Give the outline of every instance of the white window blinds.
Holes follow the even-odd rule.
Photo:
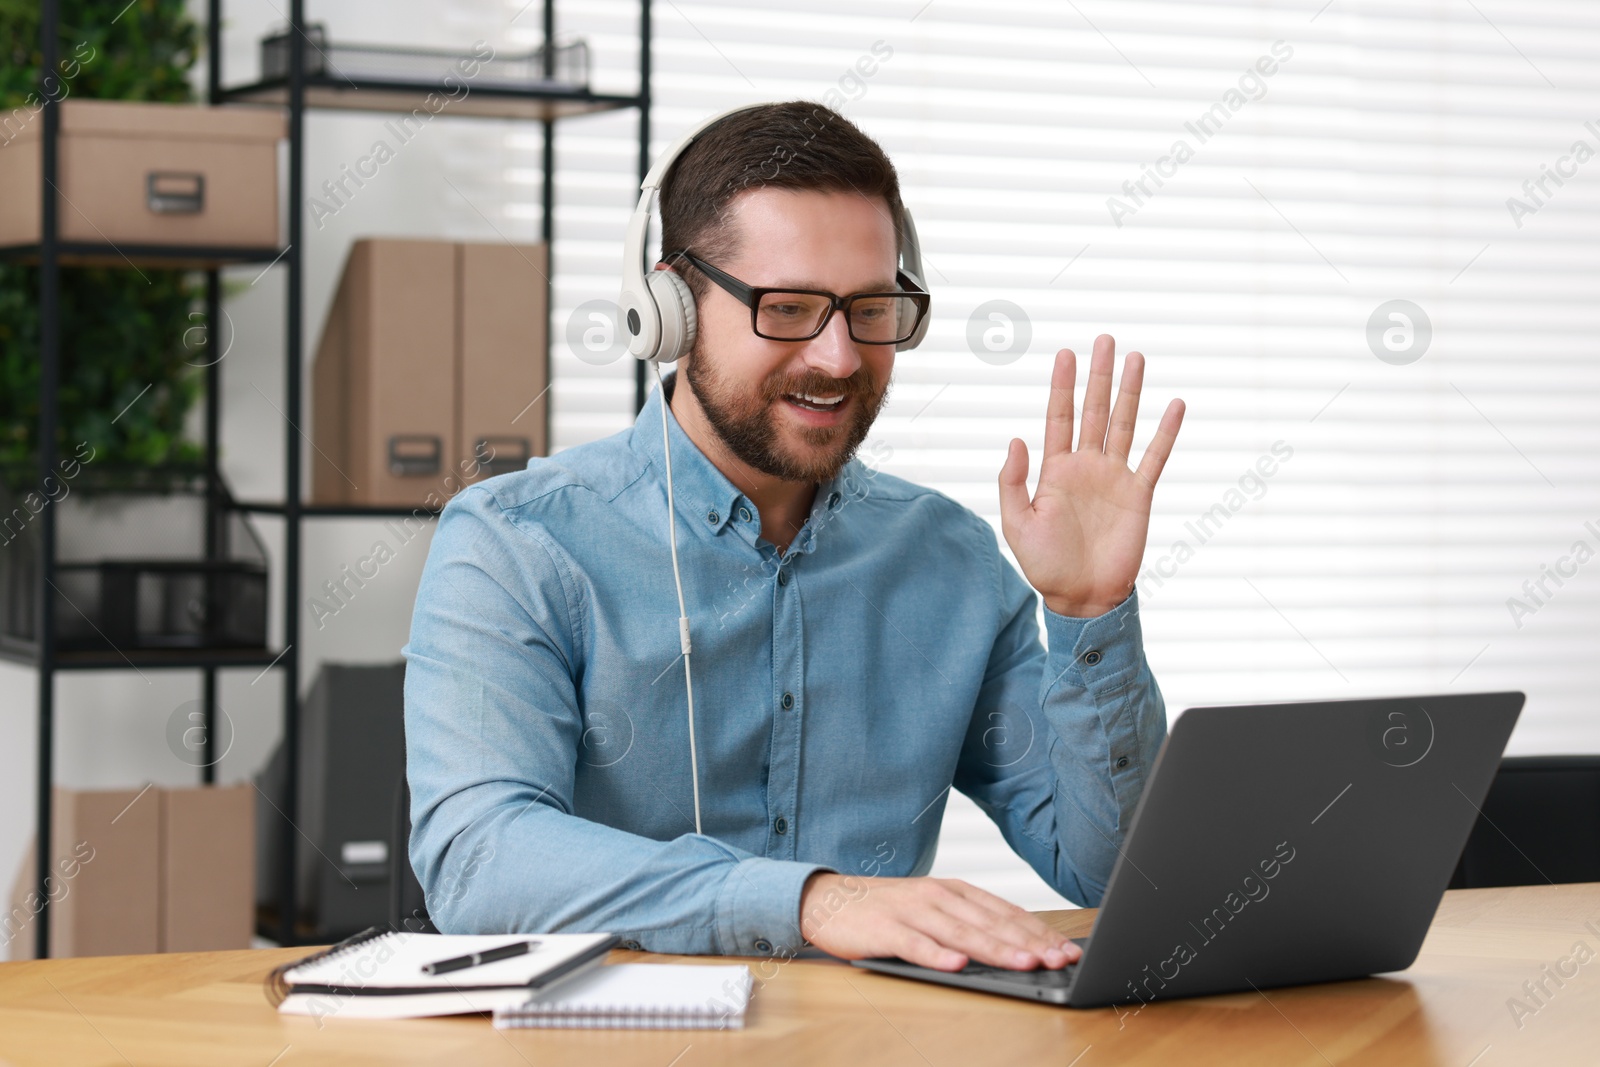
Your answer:
[[[1600,616],[1600,449],[1596,232],[1600,232],[1600,8],[1574,0],[1307,0],[1295,3],[1053,2],[704,2],[656,0],[655,126],[658,149],[707,113],[745,101],[802,97],[834,101],[891,152],[920,225],[935,321],[923,348],[899,357],[893,396],[864,454],[887,471],[939,488],[998,523],[995,477],[1011,435],[1028,440],[1036,474],[1051,354],[1108,332],[1149,358],[1140,450],[1169,396],[1189,402],[1187,422],[1158,492],[1141,586],[1148,654],[1174,714],[1195,703],[1512,687],[1530,694],[1513,752],[1600,751],[1594,708]],[[572,308],[613,294],[637,161],[632,117],[606,116],[563,125],[558,143],[554,412],[558,447],[610,433],[631,422],[632,365],[593,365],[562,344]],[[1036,907],[1054,899],[955,798],[939,865]],[[562,6],[560,29],[589,37],[602,86],[632,88],[635,4],[619,0]],[[537,226],[537,134],[506,135],[497,190],[507,220]],[[535,24],[503,39],[534,41]]]

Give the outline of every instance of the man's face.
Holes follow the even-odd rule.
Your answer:
[[[808,341],[774,341],[754,335],[749,308],[712,282],[699,304],[697,338],[684,372],[707,419],[732,454],[752,468],[783,480],[808,483],[830,480],[856,452],[886,399],[895,355],[894,345],[863,345],[850,339],[845,315],[835,311],[820,335]],[[707,261],[751,286],[822,290],[841,295],[894,290],[897,255],[893,226],[885,200],[843,193],[762,188],[741,193],[728,207],[738,246],[731,258]],[[843,397],[830,408],[805,401],[805,395],[825,401]],[[679,269],[691,272],[695,268],[679,260]]]

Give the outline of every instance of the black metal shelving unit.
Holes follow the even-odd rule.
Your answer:
[[[49,877],[55,742],[54,676],[63,670],[200,669],[207,744],[201,782],[214,782],[212,740],[215,724],[217,671],[230,668],[276,669],[282,677],[282,735],[287,771],[276,926],[262,931],[285,945],[300,943],[295,872],[300,681],[299,624],[302,522],[321,517],[387,517],[416,514],[409,508],[311,505],[302,500],[300,425],[304,423],[303,340],[304,279],[305,116],[309,110],[411,111],[433,87],[308,73],[304,47],[291,47],[285,78],[225,88],[221,68],[222,0],[207,0],[207,104],[284,107],[288,118],[287,240],[282,248],[231,248],[94,244],[59,239],[59,100],[41,90],[41,234],[38,243],[0,248],[0,258],[37,263],[40,269],[40,400],[38,473],[42,482],[56,470],[60,369],[60,269],[77,265],[148,265],[205,271],[206,324],[220,321],[222,267],[260,263],[285,270],[285,408],[298,421],[284,428],[285,481],[282,500],[237,502],[223,498],[219,482],[220,360],[210,360],[205,373],[204,446],[207,489],[206,558],[218,558],[217,515],[225,508],[283,519],[283,559],[278,563],[284,598],[281,648],[92,652],[65,651],[57,647],[54,590],[58,567],[56,509],[45,506],[37,517],[39,534],[36,643],[0,642],[0,657],[38,668],[36,886],[42,905],[34,929],[37,958],[49,956]],[[542,128],[542,240],[554,239],[554,128],[560,120],[599,112],[637,110],[640,180],[650,164],[651,1],[639,2],[639,90],[633,95],[599,94],[554,83],[555,0],[543,0],[544,84],[519,89],[483,85],[452,106],[448,116],[538,121]],[[42,77],[58,69],[60,0],[41,0]],[[305,0],[289,0],[290,41],[306,42]],[[642,406],[645,384],[642,363],[635,374],[636,406]],[[551,282],[545,277],[546,309],[552,308]],[[551,403],[545,402],[547,441]]]

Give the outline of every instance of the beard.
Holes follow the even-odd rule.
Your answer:
[[[810,483],[827,481],[835,477],[856,453],[888,397],[888,384],[880,391],[874,388],[865,364],[847,379],[836,379],[811,370],[792,377],[779,372],[768,377],[754,392],[743,391],[728,381],[704,355],[697,339],[683,372],[710,424],[733,456],[759,472],[788,481]],[[805,447],[797,450],[785,445],[773,407],[786,393],[821,395],[845,394],[849,414],[842,424],[829,427],[798,427],[798,435]]]

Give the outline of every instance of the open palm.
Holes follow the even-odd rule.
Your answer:
[[[1079,617],[1099,616],[1122,602],[1132,590],[1144,552],[1154,488],[1182,423],[1184,403],[1171,401],[1136,471],[1128,467],[1145,364],[1140,352],[1128,353],[1114,409],[1111,402],[1115,341],[1103,334],[1094,343],[1077,449],[1072,448],[1076,355],[1069,349],[1058,351],[1052,377],[1040,477],[1031,501],[1027,491],[1028,451],[1021,439],[1012,439],[999,479],[1002,530],[1025,576],[1055,613]]]

